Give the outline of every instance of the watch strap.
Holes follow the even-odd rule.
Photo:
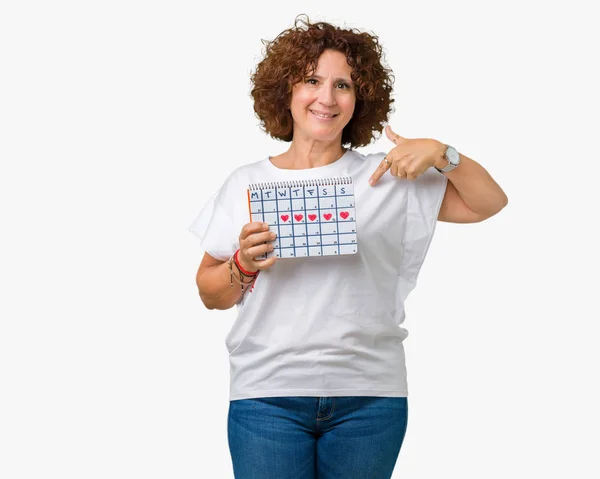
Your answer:
[[[448,165],[441,169],[434,166],[435,169],[440,172],[443,173],[449,172],[455,169],[458,165],[456,165],[451,162],[450,161],[447,156],[447,152],[450,145],[446,145],[446,149],[444,153],[444,158],[448,161]]]

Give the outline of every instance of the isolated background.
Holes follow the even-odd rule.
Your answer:
[[[261,39],[271,39],[291,25],[297,14],[378,34],[395,75],[395,110],[389,123],[402,136],[439,138],[485,166],[508,194],[510,203],[498,216],[477,225],[439,225],[417,286],[407,304],[407,358],[409,377],[409,426],[394,478],[598,478],[598,458],[598,264],[598,178],[600,174],[597,51],[600,38],[590,2],[501,1],[295,2],[212,3],[208,8],[195,1],[11,1],[0,5],[0,206],[1,217],[0,280],[0,476],[4,478],[232,478],[226,432],[229,368],[224,340],[236,311],[207,311],[199,300],[194,279],[203,251],[186,228],[234,167],[285,151],[288,145],[271,139],[258,128],[249,94],[249,76],[262,54]],[[384,136],[361,152],[389,151],[393,146]]]

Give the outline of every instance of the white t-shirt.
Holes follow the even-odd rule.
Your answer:
[[[252,290],[246,290],[237,306],[238,315],[225,341],[230,357],[230,400],[261,397],[302,396],[373,396],[404,397],[408,395],[404,348],[402,343],[409,333],[401,325],[405,319],[404,302],[414,286],[431,241],[448,179],[432,168],[415,180],[402,180],[385,173],[375,187],[369,186],[368,181],[383,159],[384,153],[363,155],[354,150],[349,150],[337,161],[325,166],[301,170],[279,169],[268,158],[236,168],[188,228],[200,239],[202,248],[213,257],[225,261],[239,248],[238,238],[243,225],[250,222],[247,199],[247,188],[250,183],[349,176],[353,177],[358,253],[347,255],[279,259],[272,267],[260,272]]]

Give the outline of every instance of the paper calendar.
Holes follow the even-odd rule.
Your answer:
[[[279,258],[356,254],[358,247],[356,227],[354,189],[352,177],[337,177],[308,180],[282,181],[250,184],[248,188],[248,199],[250,215],[250,221],[260,221],[268,223],[270,230],[277,234],[273,251],[254,259],[265,259],[274,254]]]

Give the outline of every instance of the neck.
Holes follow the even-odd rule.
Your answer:
[[[282,155],[282,159],[289,169],[306,169],[325,166],[336,161],[343,156],[346,151],[341,145],[340,138],[335,141],[330,143],[317,142],[313,141],[309,142],[302,142],[293,140],[291,145],[287,152]]]

